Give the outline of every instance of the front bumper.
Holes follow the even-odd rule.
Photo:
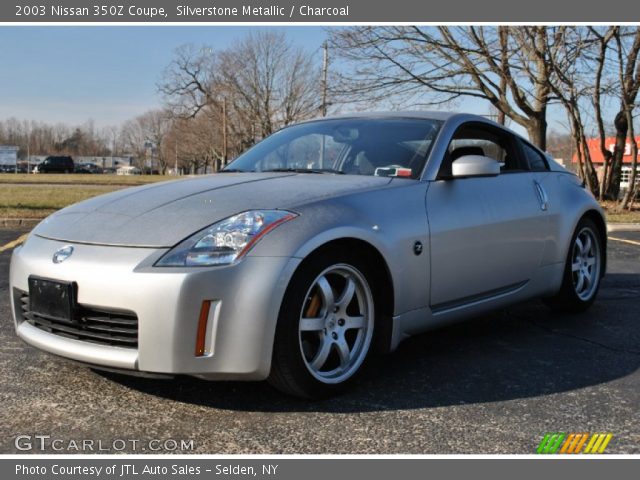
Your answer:
[[[237,265],[199,268],[159,268],[151,266],[166,250],[64,243],[31,235],[24,245],[14,251],[11,262],[10,284],[13,300],[16,292],[28,292],[28,276],[33,275],[57,280],[77,282],[78,287],[77,300],[80,305],[106,309],[132,311],[138,316],[138,348],[127,348],[96,344],[47,332],[24,321],[16,301],[11,302],[17,334],[26,342],[44,351],[88,364],[140,372],[167,374],[185,374],[210,379],[235,379],[258,380],[266,378],[269,372],[275,327],[280,306],[287,285],[300,260],[295,258],[247,256]],[[198,321],[202,303],[207,300],[212,302],[207,339],[210,349],[205,356],[195,356],[195,349]],[[62,263],[54,264],[52,258],[54,252],[69,244],[74,246],[74,254]]]

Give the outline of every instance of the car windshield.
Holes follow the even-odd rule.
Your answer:
[[[313,121],[286,128],[270,136],[240,156],[222,171],[249,172],[288,171],[306,173],[332,173],[394,177],[419,178],[434,140],[441,125],[440,121],[428,119],[386,118],[360,118]]]

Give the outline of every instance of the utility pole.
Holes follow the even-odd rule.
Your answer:
[[[320,108],[322,117],[326,117],[327,113],[327,83],[328,61],[328,48],[327,41],[325,41],[322,46],[323,50],[323,65],[322,69],[321,96],[321,104]],[[319,162],[319,168],[325,168],[325,136],[323,135],[320,147]]]
[[[112,137],[111,156],[111,160],[110,164],[112,169],[114,166],[114,156],[116,140],[116,132],[114,127],[111,132],[112,133]],[[104,166],[104,161],[103,163],[103,168]]]
[[[328,59],[328,45],[326,40],[323,44],[323,57],[322,80],[322,86],[321,84],[322,92],[321,114],[324,118],[327,114],[327,91]]]
[[[178,176],[178,142],[176,137],[175,146],[175,165],[174,169],[175,171],[175,175]]]
[[[30,131],[29,129],[27,136],[28,136],[27,141],[27,174],[30,173]]]
[[[222,106],[222,112],[223,146],[223,167],[227,165],[228,158],[227,133],[227,116],[226,97],[223,97]]]

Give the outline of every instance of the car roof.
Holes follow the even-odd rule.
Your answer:
[[[385,111],[363,112],[354,112],[324,117],[318,117],[300,122],[297,124],[319,121],[338,119],[374,119],[379,118],[428,119],[446,122],[453,120],[456,122],[478,122],[488,124],[506,131],[530,144],[531,142],[516,132],[505,126],[499,124],[485,116],[460,112],[409,110],[403,111]],[[536,147],[542,154],[546,153]]]
[[[353,112],[333,115],[325,117],[318,117],[295,123],[298,124],[320,121],[340,119],[382,119],[387,118],[394,119],[427,119],[440,121],[445,123],[451,120],[455,122],[479,122],[489,124],[508,131],[517,135],[519,135],[502,125],[497,124],[497,123],[485,116],[460,112],[434,111],[407,110],[403,111],[385,111],[363,112]]]
[[[323,117],[327,119],[340,118],[419,118],[424,119],[447,120],[455,116],[461,114],[456,112],[408,110],[406,111],[385,111],[363,112],[354,112]]]

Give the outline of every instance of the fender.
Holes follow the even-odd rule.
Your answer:
[[[430,271],[428,250],[429,232],[425,204],[428,182],[402,180],[386,190],[383,196],[380,191],[354,194],[305,205],[289,208],[299,214],[297,218],[276,228],[261,240],[249,254],[257,256],[291,256],[302,259],[326,243],[340,239],[351,238],[366,242],[378,251],[385,260],[394,285],[394,315],[428,306]],[[423,245],[423,251],[416,255],[414,247],[417,241]]]

